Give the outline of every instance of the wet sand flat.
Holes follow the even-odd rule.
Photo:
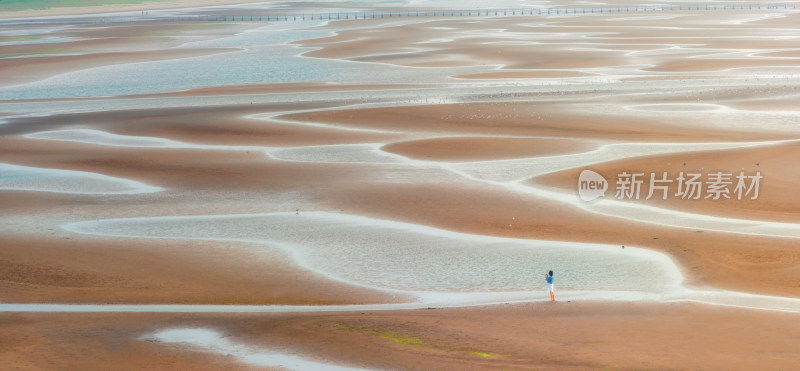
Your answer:
[[[1,46],[0,66],[1,87],[0,173],[0,309],[29,304],[34,312],[0,312],[0,362],[22,369],[208,369],[282,366],[299,369],[336,366],[372,369],[536,369],[655,368],[789,369],[795,365],[800,288],[797,215],[798,87],[796,60],[797,12],[764,10],[502,17],[374,19],[365,21],[208,24],[142,23],[48,29],[60,42]],[[611,181],[621,170],[675,173],[683,170],[763,172],[759,200],[640,200],[621,207],[578,199],[577,175],[590,168]],[[544,266],[557,266],[556,303],[545,302]],[[87,304],[98,313],[52,313],[36,304]],[[103,91],[83,69],[92,68],[124,89]],[[112,304],[154,305],[151,313],[109,313]],[[328,8],[330,4],[292,4],[304,12]],[[191,313],[206,304],[223,305],[218,313]],[[137,74],[144,65],[160,67],[162,75]],[[240,310],[240,304],[263,313],[221,313]],[[190,312],[166,313],[183,303]],[[61,90],[47,91],[50,76]],[[100,90],[72,94],[90,85]],[[224,13],[225,7],[196,12]],[[207,68],[211,60],[227,69]],[[193,68],[207,73],[179,74]],[[649,277],[665,277],[647,286]]]
[[[572,69],[576,72],[632,64],[648,66],[648,70],[676,72],[697,71],[715,71],[740,67],[763,66],[794,66],[791,60],[781,59],[779,54],[760,55],[751,59],[745,52],[767,50],[772,53],[794,49],[790,41],[775,39],[768,28],[742,30],[735,22],[740,17],[720,12],[701,15],[678,14],[668,19],[651,19],[633,16],[630,20],[618,20],[618,16],[563,17],[540,22],[529,18],[511,18],[518,22],[500,22],[492,20],[441,20],[430,22],[405,24],[378,30],[346,30],[328,38],[302,41],[303,45],[314,46],[322,49],[306,53],[310,56],[374,61],[412,66],[439,64],[443,66],[454,65],[494,64],[509,69]],[[788,14],[781,17],[759,21],[758,26],[786,27],[788,20],[797,18],[797,14]],[[533,72],[515,72],[518,78],[538,78]],[[509,78],[502,74],[481,76],[485,78]]]
[[[753,292],[769,292],[775,295],[796,296],[798,274],[796,267],[800,258],[794,248],[794,240],[759,236],[728,235],[721,233],[647,225],[627,220],[582,213],[579,209],[553,201],[527,198],[513,195],[498,195],[490,189],[473,190],[424,184],[420,185],[399,185],[391,187],[357,187],[335,192],[327,204],[334,208],[343,208],[361,214],[409,222],[422,223],[450,230],[499,236],[592,242],[644,247],[665,252],[678,263],[688,284],[702,286],[708,284],[729,289]],[[771,276],[753,276],[752,271],[770,270]],[[419,202],[424,202],[427,207],[414,206]],[[376,205],[391,205],[391,208],[381,208]]]
[[[3,73],[0,77],[9,84],[16,84],[39,80],[44,77],[48,77],[56,74],[82,68],[88,68],[118,63],[145,62],[206,55],[229,51],[222,49],[198,49],[178,52],[164,52],[108,53],[100,53],[85,55],[49,57],[37,57],[32,61],[27,58],[21,60],[5,59],[1,61],[10,63],[0,63]]]
[[[584,151],[592,148],[591,144],[570,140],[546,139],[530,139],[479,137],[445,137],[445,138],[393,143],[382,148],[382,150],[403,155],[410,158],[425,159],[437,161],[470,161],[506,159],[524,157],[533,157],[562,154],[574,151]]]
[[[114,27],[90,26],[82,28],[68,28],[60,35],[77,39],[60,42],[2,45],[0,51],[0,78],[5,86],[37,81],[59,74],[77,70],[126,63],[137,63],[195,57],[217,53],[238,51],[241,49],[229,48],[179,48],[182,43],[214,38],[248,29],[242,26],[218,26],[203,24],[178,24],[118,26]]]
[[[142,367],[165,369],[169,368],[216,369],[221,367],[250,368],[259,360],[246,355],[269,354],[276,351],[338,366],[373,369],[396,368],[398,364],[413,368],[516,369],[576,369],[613,367],[628,368],[654,367],[660,369],[705,368],[749,369],[753,367],[790,368],[798,361],[791,345],[798,340],[795,315],[712,307],[690,304],[662,304],[543,303],[467,309],[451,309],[341,314],[50,314],[43,313],[2,314],[3,362],[23,369],[72,367],[136,369]],[[167,329],[209,329],[226,338],[229,343],[246,344],[248,351],[221,356],[211,348],[141,339]],[[90,348],[93,355],[87,358],[84,353]]]
[[[231,5],[247,3],[251,1],[241,0],[169,0],[167,1],[149,1],[145,3],[130,3],[102,4],[91,6],[53,6],[46,9],[35,9],[3,12],[0,18],[21,18],[92,14],[118,12],[132,12],[135,14],[146,10],[147,11],[162,9],[187,8],[202,6],[209,6],[231,4]]]
[[[299,103],[284,103],[263,105],[192,107],[183,107],[162,109],[117,111],[59,115],[55,117],[24,119],[18,122],[12,118],[7,125],[0,126],[0,131],[7,135],[14,134],[19,135],[60,129],[83,128],[93,128],[115,134],[152,137],[158,137],[195,144],[287,147],[291,146],[370,142],[384,141],[397,136],[390,133],[355,132],[311,125],[293,125],[271,119],[270,115],[279,116],[282,111],[301,111],[324,107],[329,104]]]
[[[605,112],[579,114],[569,109],[572,102],[557,105],[555,96],[544,96],[541,102],[507,102],[441,105],[427,105],[412,107],[393,107],[347,110],[334,110],[286,115],[293,120],[334,123],[348,127],[363,128],[376,128],[392,130],[411,130],[439,134],[507,135],[526,136],[564,137],[583,139],[618,140],[653,142],[669,142],[767,140],[783,138],[780,134],[760,133],[754,131],[710,130],[666,117],[626,117],[618,115],[609,115]]]
[[[132,243],[128,240],[102,239],[88,241],[59,233],[48,238],[28,239],[10,237],[6,239],[0,260],[4,267],[1,278],[0,293],[6,302],[75,303],[95,304],[112,302],[135,304],[163,303],[204,304],[301,304],[317,305],[374,303],[392,299],[388,295],[336,284],[294,267],[288,258],[280,253],[231,243],[224,249],[202,242],[164,242]],[[50,228],[48,234],[55,233]]]
[[[587,74],[578,72],[568,71],[561,71],[553,70],[551,71],[541,71],[537,72],[519,71],[498,72],[490,73],[473,74],[453,76],[457,78],[470,79],[493,79],[491,78],[504,79],[531,78],[550,78],[573,77],[587,76]]]

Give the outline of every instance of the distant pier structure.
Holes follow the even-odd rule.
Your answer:
[[[362,10],[331,12],[316,12],[294,13],[289,10],[284,13],[268,14],[258,10],[241,9],[240,12],[260,12],[256,14],[237,14],[181,15],[152,13],[134,16],[79,16],[66,18],[17,19],[0,21],[0,25],[31,24],[52,24],[56,23],[85,24],[132,22],[279,22],[361,20],[396,18],[408,18],[435,17],[444,18],[541,16],[562,15],[590,15],[624,13],[642,13],[698,11],[734,11],[783,10],[790,11],[798,9],[797,3],[735,3],[729,4],[715,3],[693,4],[603,6],[599,7],[541,7],[486,9],[418,9],[396,10]]]

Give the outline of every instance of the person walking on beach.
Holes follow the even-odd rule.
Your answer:
[[[555,300],[553,284],[553,272],[551,269],[548,274],[545,275],[551,300],[552,301],[554,302]]]

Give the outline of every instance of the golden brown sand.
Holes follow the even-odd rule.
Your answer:
[[[572,102],[564,104],[564,108],[545,97],[543,102],[513,102],[427,105],[423,106],[335,110],[295,114],[286,116],[292,120],[334,123],[348,127],[361,128],[377,128],[389,130],[410,130],[434,134],[454,134],[567,137],[577,139],[597,139],[650,142],[695,142],[718,141],[769,140],[782,139],[783,135],[776,133],[705,128],[681,122],[669,117],[645,117],[609,115],[598,112],[581,114],[572,112],[569,107]]]
[[[276,112],[324,108],[327,104],[285,103],[274,104],[231,106],[184,107],[148,110],[148,115],[139,110],[103,112],[60,115],[58,121],[47,118],[33,118],[16,121],[12,119],[9,123],[0,128],[2,134],[21,134],[63,128],[94,128],[121,135],[160,137],[185,142],[202,144],[241,145],[286,147],[304,145],[352,143],[384,141],[398,136],[391,134],[355,132],[321,127],[288,124],[247,116],[268,114]]]
[[[128,239],[87,239],[74,236],[64,237],[60,235],[35,238],[6,238],[0,256],[0,295],[4,302],[69,303],[103,304],[107,303],[262,304],[300,304],[317,305],[374,303],[394,300],[387,295],[332,282],[295,267],[286,256],[264,246],[228,243],[226,248],[197,241],[181,242],[136,241]],[[57,233],[57,229],[50,229],[47,234]]]
[[[151,136],[199,144],[289,147],[332,144],[383,143],[383,150],[418,160],[457,162],[549,156],[586,151],[605,143],[738,142],[797,139],[798,133],[769,127],[778,120],[771,110],[796,110],[796,80],[782,86],[716,86],[713,81],[732,67],[792,65],[782,58],[796,48],[791,39],[764,40],[778,30],[794,33],[798,15],[740,25],[723,23],[734,16],[709,12],[708,17],[682,16],[672,19],[613,20],[623,16],[439,20],[351,30],[349,25],[382,25],[381,21],[326,25],[341,32],[336,36],[299,43],[320,48],[308,56],[376,61],[411,66],[487,65],[484,71],[464,78],[583,78],[595,74],[574,69],[630,67],[625,78],[634,85],[546,91],[518,94],[474,95],[465,91],[465,103],[352,109],[336,99],[323,102],[289,100],[277,103],[128,110],[18,118],[0,126],[0,161],[14,164],[96,172],[168,188],[158,195],[99,196],[0,191],[4,222],[0,265],[0,301],[46,303],[346,304],[395,302],[403,299],[333,281],[296,267],[289,257],[263,246],[225,243],[104,238],[71,234],[60,229],[65,222],[118,217],[252,213],[299,209],[337,211],[476,234],[640,246],[668,254],[684,273],[687,285],[793,297],[800,295],[800,257],[795,240],[672,228],[589,214],[579,208],[467,179],[439,169],[433,178],[378,165],[287,162],[271,159],[260,151],[135,148],[28,139],[21,135],[47,130],[89,128],[124,135]],[[213,328],[245,344],[297,353],[321,361],[381,369],[606,369],[790,369],[799,362],[793,345],[800,341],[796,315],[680,303],[567,303],[559,302],[458,309],[310,314],[0,314],[0,363],[21,369],[216,369],[245,367],[231,356],[203,354],[183,347],[141,341],[139,337],[167,327]],[[621,169],[674,171],[683,168],[763,170],[765,178],[758,202],[669,202],[663,206],[700,213],[793,222],[797,219],[797,144],[779,146],[634,158],[591,167],[609,178]],[[62,46],[85,57],[2,60],[2,81],[29,81],[74,69],[132,61],[159,60],[220,51],[173,48],[184,36],[196,39],[229,35],[242,28],[162,27],[153,38],[128,25],[86,31],[102,40]],[[163,98],[314,91],[375,90],[420,87],[416,85],[387,86],[379,81],[373,85],[291,84],[211,87],[149,96]],[[626,111],[628,105],[711,103],[746,110],[765,125],[740,129],[718,125],[715,113]],[[554,186],[573,188],[578,168],[532,180]],[[530,33],[560,37],[521,46]],[[718,53],[746,47],[764,58]],[[267,113],[285,113],[272,121],[247,117]],[[390,130],[386,134],[352,131],[347,128]],[[24,47],[22,53],[41,53],[40,47]],[[657,83],[686,81],[673,89]]]
[[[777,294],[797,294],[797,272],[794,268],[799,257],[788,240],[735,236],[650,226],[616,220],[598,221],[594,215],[585,215],[563,204],[501,192],[497,189],[420,183],[416,185],[375,185],[365,181],[353,182],[349,179],[371,179],[369,168],[326,164],[295,164],[269,161],[259,154],[243,152],[210,153],[195,150],[139,149],[118,148],[111,151],[107,147],[70,143],[54,145],[48,141],[23,140],[15,141],[6,140],[9,152],[2,153],[11,163],[97,172],[142,181],[158,186],[198,191],[224,190],[251,193],[257,200],[259,193],[301,191],[319,197],[322,208],[374,216],[472,233],[558,240],[564,239],[651,247],[670,253],[689,274],[689,281],[696,284],[712,284],[719,287]],[[227,201],[236,212],[262,212],[257,208],[240,209],[247,200],[246,195],[241,201]],[[767,267],[775,271],[769,276],[752,277],[748,271]],[[506,227],[511,216],[517,217],[513,228]],[[761,258],[754,260],[753,255],[756,250]],[[30,212],[21,205],[20,212]],[[419,208],[422,201],[427,207]]]
[[[138,340],[162,329],[181,328],[208,328],[219,332],[229,341],[267,352],[277,350],[320,362],[375,369],[545,369],[715,369],[744,370],[756,368],[791,369],[799,361],[793,345],[800,341],[796,315],[687,304],[570,303],[559,302],[477,308],[351,313],[293,314],[0,314],[1,362],[17,369],[65,368],[100,369],[249,369],[248,365],[232,355],[209,354],[192,347]]]
[[[588,74],[570,71],[537,71],[533,72],[525,71],[510,71],[508,72],[503,72],[485,73],[461,75],[453,76],[457,78],[470,79],[524,79],[547,78],[576,77],[585,76],[589,76]]]
[[[593,149],[590,144],[575,140],[545,139],[533,139],[478,137],[447,137],[442,138],[397,142],[384,146],[382,150],[402,155],[411,158],[435,161],[451,161],[455,162],[489,160],[546,156],[559,154],[583,152]]]

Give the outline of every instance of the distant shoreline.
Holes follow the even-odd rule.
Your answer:
[[[88,15],[125,12],[136,12],[156,10],[192,8],[212,6],[244,4],[251,3],[269,2],[270,1],[237,0],[146,0],[142,2],[122,4],[111,4],[95,6],[71,6],[67,3],[63,6],[58,6],[45,9],[37,9],[13,11],[0,10],[0,19],[32,18],[56,16],[77,15]]]

